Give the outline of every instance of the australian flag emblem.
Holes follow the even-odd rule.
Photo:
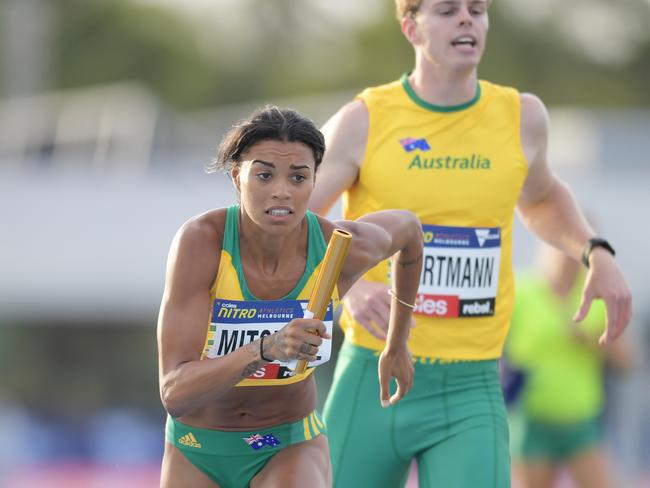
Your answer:
[[[403,148],[407,152],[411,152],[417,149],[424,151],[427,151],[431,149],[426,139],[404,138],[399,141]]]
[[[279,445],[280,441],[272,434],[270,434],[263,436],[259,434],[254,434],[248,437],[244,437],[243,440],[254,450],[258,450],[265,446],[275,447]]]

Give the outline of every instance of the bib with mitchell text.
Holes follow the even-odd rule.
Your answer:
[[[307,300],[282,300],[272,301],[250,300],[227,300],[218,298],[213,301],[213,305],[209,336],[206,345],[204,356],[211,359],[224,356],[249,343],[274,333],[281,329],[294,318],[306,318]],[[261,368],[247,379],[252,380],[278,380],[291,378],[294,374],[291,364],[278,361],[274,361]],[[331,351],[331,340],[324,340],[318,351],[317,360],[309,363],[309,368],[314,367],[326,362],[330,359]],[[333,320],[332,302],[330,303],[323,321],[328,332],[331,336]]]

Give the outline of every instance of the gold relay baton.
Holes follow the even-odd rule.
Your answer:
[[[324,319],[335,286],[338,280],[352,237],[349,232],[339,229],[335,229],[332,233],[322,264],[309,300],[305,314],[305,318],[314,318],[320,320]],[[295,373],[299,374],[304,373],[307,367],[307,360],[298,360]],[[311,333],[317,333],[312,328]]]

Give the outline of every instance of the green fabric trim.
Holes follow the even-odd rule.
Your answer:
[[[239,205],[235,204],[227,208],[225,229],[224,234],[223,249],[230,254],[232,264],[236,271],[243,296],[248,300],[253,299],[247,285],[241,264],[240,247],[238,223]]]
[[[402,86],[411,100],[421,107],[430,111],[446,113],[460,111],[471,107],[479,101],[481,94],[481,88],[478,82],[475,96],[469,101],[463,104],[458,105],[444,106],[432,104],[420,98],[414,90],[408,80],[409,73],[404,73],[401,79]]]
[[[295,300],[298,296],[311,276],[313,272],[320,263],[324,257],[327,246],[316,215],[307,210],[306,215],[308,226],[308,241],[307,260],[303,274],[293,289],[286,295],[277,300]],[[233,265],[236,270],[242,293],[245,300],[260,300],[252,294],[247,284],[241,262],[238,220],[239,210],[239,205],[237,204],[227,208],[225,231],[223,245],[223,249],[231,255]]]
[[[306,282],[316,268],[321,262],[326,254],[327,244],[323,235],[317,216],[310,211],[306,211],[306,216],[308,224],[308,251],[306,268],[310,273],[303,276]]]

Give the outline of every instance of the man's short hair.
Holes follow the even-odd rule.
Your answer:
[[[415,16],[418,12],[422,4],[423,0],[395,0],[396,8],[396,14],[398,21],[407,16]],[[487,0],[487,4],[490,6],[491,0]]]
[[[418,11],[421,5],[423,0],[395,0],[396,8],[396,15],[398,20],[401,21],[401,19],[407,16],[414,16]]]

